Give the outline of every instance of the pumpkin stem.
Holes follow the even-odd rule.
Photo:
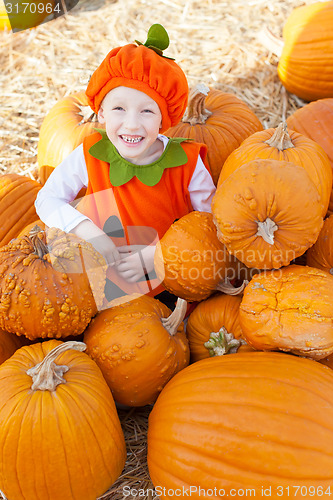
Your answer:
[[[184,319],[187,309],[187,303],[184,299],[178,298],[177,301],[176,306],[173,312],[169,316],[165,318],[161,318],[162,324],[167,331],[172,336],[176,334],[179,326]]]
[[[222,281],[217,285],[216,290],[217,290],[224,293],[228,295],[233,295],[233,296],[241,294],[249,282],[248,280],[244,280],[242,284],[238,287],[234,287],[230,282],[229,278],[227,278],[223,281]]]
[[[284,45],[284,43],[283,39],[275,35],[266,27],[265,27],[258,33],[258,37],[259,41],[263,44],[263,46],[279,58],[282,54],[282,50]]]
[[[72,349],[83,351],[86,349],[86,344],[82,342],[72,341],[67,341],[56,347],[49,352],[42,361],[35,366],[27,370],[27,375],[31,376],[33,381],[31,388],[32,391],[42,390],[55,391],[58,384],[67,383],[63,376],[69,369],[67,365],[57,365],[53,362],[60,354],[67,350]]]
[[[96,122],[98,121],[97,114],[93,112],[89,105],[79,105],[79,110],[78,115],[82,117],[81,121],[77,125],[82,125],[88,122]]]
[[[274,243],[274,233],[278,228],[274,221],[273,221],[269,218],[268,218],[263,222],[258,221],[258,230],[256,234],[256,236],[261,236],[264,240],[266,242],[271,245],[275,244]]]
[[[290,136],[287,130],[287,126],[286,122],[282,122],[275,130],[275,131],[271,138],[265,141],[264,142],[274,148],[278,149],[279,151],[283,151],[290,148],[294,148],[295,147],[291,140]]]
[[[44,234],[45,236],[45,231],[41,229],[38,225],[35,225],[30,231],[28,237],[31,242],[32,242],[34,249],[34,253],[37,254],[40,259],[43,259],[44,255],[45,255],[49,252],[48,248],[46,244],[43,240]]]
[[[184,115],[181,122],[186,122],[192,125],[200,124],[204,124],[208,117],[212,115],[212,112],[206,109],[205,108],[205,99],[211,89],[202,83],[197,85],[190,91],[188,105]]]
[[[210,337],[208,341],[204,343],[204,347],[208,349],[210,356],[221,356],[230,353],[235,353],[241,345],[247,343],[242,339],[236,339],[232,333],[228,333],[225,327],[223,327],[217,332],[211,332]]]

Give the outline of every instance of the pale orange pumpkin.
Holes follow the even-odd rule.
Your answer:
[[[242,262],[248,267],[254,267],[258,269],[270,269],[288,265],[292,260],[303,254],[316,240],[323,224],[323,205],[317,189],[304,168],[287,161],[258,159],[250,161],[235,170],[218,188],[212,200],[212,211],[215,223],[218,229],[218,236],[229,252]]]
[[[240,145],[242,141],[255,132],[263,129],[262,125],[259,120],[247,104],[233,94],[228,93],[200,84],[190,91],[188,107],[185,114],[180,123],[166,131],[164,134],[170,137],[181,137],[190,138],[207,145],[208,149],[207,156],[207,161],[211,171],[214,182],[216,184],[222,167],[226,159],[232,151]]]
[[[286,124],[282,123],[276,128],[271,128],[254,134],[245,140],[240,147],[233,151],[225,162],[218,183],[219,187],[229,175],[242,165],[252,160],[262,158],[262,159],[279,160],[291,162],[304,168],[317,188],[323,203],[323,216],[325,216],[327,211],[332,190],[332,168],[327,155],[321,146],[306,136],[292,130],[287,131]]]
[[[328,356],[333,353],[333,325],[332,314],[333,292],[333,276],[326,272],[318,269],[305,266],[292,265],[275,271],[271,271],[254,276],[245,289],[239,311],[239,318],[243,336],[248,344],[258,350],[278,350],[287,351],[298,355],[310,357],[317,360]]]
[[[298,109],[291,115],[287,119],[288,128],[304,135],[313,140],[323,148],[329,158],[332,169],[333,167],[333,136],[332,132],[333,128],[333,98],[327,98],[314,101]],[[333,190],[331,194],[328,212],[333,213]]]
[[[37,159],[40,171],[41,182],[44,184],[47,179],[54,168],[62,162],[75,148],[81,144],[86,136],[94,132],[94,128],[105,128],[102,124],[98,123],[97,118],[89,106],[85,92],[81,91],[69,95],[59,100],[48,113],[45,117],[42,123],[39,136]]]
[[[223,244],[219,241],[211,213],[205,212],[193,211],[173,223],[157,244],[154,260],[155,269],[158,277],[163,283],[166,289],[175,295],[189,301],[199,301],[206,298],[218,289],[225,291],[229,288],[223,286],[225,281],[236,277],[237,260],[230,255]]]
[[[118,478],[124,466],[126,458],[126,451],[124,438],[117,412],[111,393],[100,371],[94,362],[83,352],[85,345],[81,342],[62,342],[51,340],[21,348],[13,356],[0,366],[0,448],[1,452],[0,471],[0,488],[6,497],[18,500],[44,500],[48,498],[55,500],[93,500],[102,495]]]
[[[181,371],[165,387],[150,413],[148,425],[148,464],[150,477],[162,500],[173,500],[175,491],[180,492],[183,499],[200,500],[204,498],[246,498],[245,491],[249,494],[247,498],[266,498],[262,493],[264,488],[268,498],[290,498],[290,492],[303,487],[303,492],[312,492],[311,498],[322,499],[322,491],[330,491],[332,487],[333,453],[333,434],[332,430],[333,412],[333,372],[319,363],[283,353],[249,352],[200,360]]]
[[[333,54],[333,1],[317,2],[295,8],[289,16],[283,28],[283,39],[284,43],[279,60],[277,71],[279,78],[288,91],[307,101],[311,101],[323,98],[333,97],[333,66],[332,62]]]
[[[186,327],[186,334],[189,342],[191,358],[192,363],[211,356],[218,356],[236,352],[242,352],[246,350],[254,350],[246,345],[242,338],[242,333],[239,321],[239,308],[241,301],[241,296],[233,296],[217,293],[199,303],[189,316]]]
[[[189,364],[189,348],[184,330],[183,321],[186,311],[186,302],[179,298],[175,310],[172,314],[168,307],[159,301],[146,295],[140,296],[129,296],[125,299],[113,300],[113,306],[98,313],[84,332],[84,341],[87,346],[87,352],[98,365],[117,402],[129,406],[141,406],[153,403],[167,382],[180,370]]]

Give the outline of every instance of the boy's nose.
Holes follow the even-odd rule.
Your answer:
[[[138,117],[136,113],[127,113],[126,118],[125,124],[128,130],[135,130],[139,128],[140,124]]]

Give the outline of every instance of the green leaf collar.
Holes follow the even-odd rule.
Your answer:
[[[106,162],[110,164],[109,176],[111,183],[115,188],[129,182],[133,177],[137,177],[142,183],[148,186],[155,186],[160,180],[165,169],[179,166],[187,163],[187,156],[184,150],[181,146],[181,143],[188,140],[184,138],[174,138],[170,139],[160,158],[151,164],[145,165],[137,165],[130,162],[125,159],[120,155],[115,147],[108,138],[104,129],[95,129],[101,134],[102,138],[89,149],[89,153],[95,158]]]

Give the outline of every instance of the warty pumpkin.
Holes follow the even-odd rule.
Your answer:
[[[126,454],[124,437],[111,393],[98,367],[83,351],[86,346],[81,342],[62,342],[51,340],[21,348],[8,360],[0,366],[0,448],[1,452],[0,471],[0,490],[9,498],[17,500],[95,500],[107,490],[119,476],[125,464]]]
[[[255,132],[263,129],[262,125],[256,116],[246,103],[233,94],[228,93],[199,84],[190,91],[188,106],[184,116],[179,124],[167,130],[164,134],[170,137],[182,137],[194,139],[196,141],[206,144],[208,148],[207,159],[215,185],[217,183],[220,172],[224,162],[231,152],[240,145],[242,141]]]
[[[284,43],[278,64],[277,73],[284,87],[290,92],[307,101],[311,101],[322,98],[333,97],[333,1],[319,2],[298,7],[291,12],[283,28],[283,39]]]
[[[60,164],[75,148],[81,144],[86,136],[94,132],[94,128],[104,128],[104,126],[97,121],[97,118],[89,106],[85,92],[81,91],[69,95],[59,100],[51,109],[44,118],[41,127],[39,137],[37,157],[40,173],[41,182],[45,183],[53,168]]]
[[[173,313],[166,305],[151,297],[142,294],[141,296],[128,296],[125,300],[113,301],[114,306],[98,313],[84,332],[84,341],[87,346],[87,352],[98,365],[117,402],[129,406],[142,406],[153,403],[167,382],[180,370],[189,364],[189,349],[183,324],[187,304],[184,300],[178,299],[176,307]]]
[[[220,293],[217,293],[200,302],[189,316],[186,327],[186,334],[189,342],[191,362],[195,362],[211,356],[221,356],[229,353],[240,352],[253,349],[248,347],[242,337],[242,332],[239,321],[239,308],[241,301],[241,296],[231,296]]]
[[[30,234],[14,240],[7,245],[0,248],[0,328],[31,339],[48,337],[61,338],[82,333],[92,318],[103,305],[106,268],[105,259],[87,242],[70,233],[67,234],[55,228],[40,232],[38,228]]]
[[[233,151],[226,161],[221,172],[218,184],[219,187],[229,175],[242,165],[252,160],[262,158],[262,159],[279,160],[291,162],[304,168],[317,188],[323,203],[323,216],[325,216],[327,211],[332,190],[332,168],[327,155],[321,146],[309,138],[292,130],[287,130],[286,123],[282,123],[276,128],[271,128],[254,134],[245,140],[240,147]]]
[[[271,490],[270,498],[290,498],[290,492],[301,487],[308,492],[312,490],[311,498],[320,499],[322,491],[332,488],[333,470],[333,371],[313,361],[282,353],[248,352],[206,359],[194,363],[177,374],[162,391],[150,414],[148,424],[148,464],[150,476],[160,498],[164,500],[172,500],[174,491],[183,492],[182,498],[189,496],[194,500],[203,499],[204,492],[212,498],[232,497],[245,498],[245,491],[253,497],[263,498],[263,487],[267,493]]]
[[[307,137],[313,140],[323,148],[329,159],[332,169],[333,167],[333,98],[327,98],[314,101],[298,109],[291,115],[287,119],[288,128],[302,134]],[[328,213],[333,213],[333,192],[331,191]]]
[[[236,277],[237,260],[231,256],[223,244],[219,241],[211,213],[205,212],[193,211],[174,222],[166,232],[157,244],[154,259],[155,270],[158,277],[163,283],[166,289],[175,295],[189,301],[201,301],[217,290],[233,292],[232,287],[228,287],[228,280]]]
[[[323,224],[323,206],[318,191],[304,168],[290,162],[275,160],[260,159],[250,161],[235,170],[218,188],[212,200],[212,211],[215,223],[218,229],[218,236],[229,252],[242,262],[248,267],[254,267],[258,269],[270,269],[288,265],[292,260],[301,255],[316,241]]]
[[[291,265],[279,270],[262,273],[254,277],[245,288],[239,311],[239,317],[243,336],[248,344],[259,350],[280,350],[303,356],[319,359],[329,356],[333,351],[333,316],[332,312],[333,294],[333,276],[324,271],[306,266]]]
[[[13,173],[0,175],[0,246],[7,244],[14,238],[29,224],[38,218],[35,209],[34,203],[41,186],[38,182],[33,180],[28,177]]]
[[[307,252],[306,257],[306,262],[308,266],[317,268],[325,270],[333,274],[333,214],[324,220],[323,226],[315,243]]]

